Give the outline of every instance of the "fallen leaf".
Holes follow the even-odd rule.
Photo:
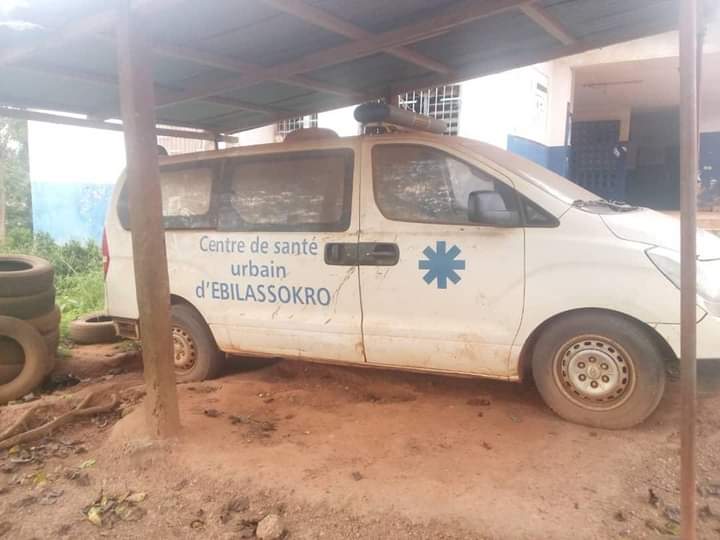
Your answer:
[[[92,458],[85,461],[80,465],[80,469],[86,469],[92,467],[96,464],[96,459]]]
[[[137,493],[132,493],[125,497],[125,501],[133,503],[139,503],[145,500],[147,496],[148,495],[144,492],[135,492]]]
[[[34,474],[32,479],[33,483],[36,487],[40,487],[44,486],[48,483],[48,479],[47,475],[44,470],[39,470]]]
[[[102,527],[102,513],[101,509],[97,506],[91,506],[87,513],[87,519],[94,525],[98,527]]]

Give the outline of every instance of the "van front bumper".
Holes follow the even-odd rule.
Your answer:
[[[715,317],[707,313],[697,324],[697,358],[704,360],[720,360],[720,317]],[[673,350],[676,356],[680,358],[680,337],[681,333],[679,324],[654,324],[653,326],[656,330],[667,342]]]

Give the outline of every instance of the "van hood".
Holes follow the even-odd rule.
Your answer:
[[[638,242],[654,246],[658,246],[678,252],[680,251],[680,219],[652,210],[642,208],[634,211],[599,215],[613,234],[621,239]],[[720,237],[703,230],[698,230],[697,237],[697,251],[699,260],[707,260],[720,259]]]

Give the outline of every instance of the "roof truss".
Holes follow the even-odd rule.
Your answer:
[[[534,0],[458,0],[429,11],[424,18],[410,18],[413,22],[396,25],[383,32],[374,32],[305,0],[260,0],[275,14],[298,19],[336,35],[343,36],[347,41],[269,66],[248,62],[230,53],[219,53],[192,41],[180,44],[158,39],[150,44],[156,57],[173,58],[215,69],[218,76],[189,78],[155,86],[156,106],[161,117],[174,117],[170,107],[197,101],[226,106],[230,112],[203,119],[206,125],[225,130],[233,127],[232,118],[241,117],[238,127],[245,128],[322,110],[315,101],[312,106],[283,104],[283,99],[260,103],[255,100],[236,97],[247,93],[240,91],[268,82],[278,82],[295,89],[295,96],[309,95],[297,91],[301,89],[327,96],[335,106],[348,105],[412,89],[443,84],[583,51],[600,45],[603,40],[593,39],[592,44],[584,41],[584,35],[577,35],[557,18],[557,8],[551,13]],[[432,39],[479,20],[509,12],[522,13],[540,29],[557,41],[563,47],[505,53],[502,57],[456,66],[417,50],[413,44]],[[117,77],[34,60],[44,52],[84,38],[101,39],[115,46],[114,31],[119,17],[113,8],[94,13],[56,28],[32,46],[10,47],[0,51],[0,66],[14,66],[26,70],[46,73],[59,78],[109,87],[116,93]],[[382,86],[353,87],[326,81],[310,75],[319,69],[346,64],[378,54],[388,55],[419,68],[424,74]],[[187,0],[127,0],[138,17],[149,19],[170,10],[178,11]],[[97,121],[118,116],[119,107],[110,108],[90,107],[83,113]],[[676,21],[659,20],[643,29],[643,35],[673,27]],[[675,0],[632,0],[627,2],[628,10],[643,3],[672,4]],[[184,123],[202,128],[203,121]],[[610,36],[608,43],[618,41]]]

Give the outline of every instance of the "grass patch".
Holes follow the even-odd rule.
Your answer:
[[[104,278],[102,268],[102,255],[99,247],[95,242],[89,241],[83,243],[72,241],[65,244],[57,244],[49,235],[42,233],[34,235],[26,229],[17,229],[10,231],[5,241],[0,247],[0,254],[21,254],[37,256],[46,259],[54,266],[55,272],[56,302],[62,312],[61,335],[63,339],[67,338],[68,327],[70,322],[80,316],[90,312],[101,311],[104,307]]]

